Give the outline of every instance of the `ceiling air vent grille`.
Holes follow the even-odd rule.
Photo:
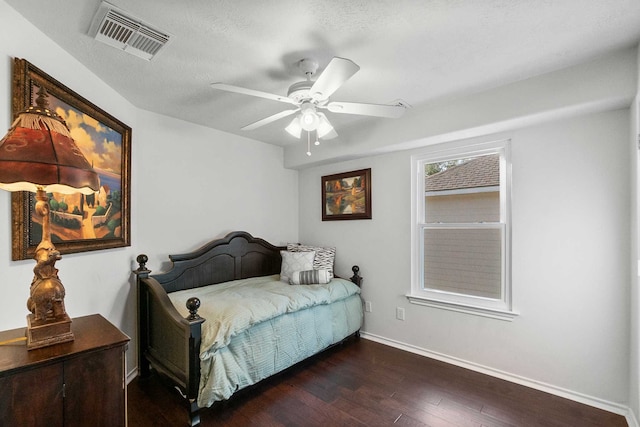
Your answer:
[[[171,36],[169,34],[157,30],[137,19],[126,15],[121,11],[104,1],[95,16],[89,32],[97,40],[109,45],[120,49],[139,57],[150,61],[170,40]]]

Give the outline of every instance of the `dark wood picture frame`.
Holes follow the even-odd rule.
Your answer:
[[[62,254],[130,246],[130,180],[131,158],[131,128],[70,89],[25,60],[15,57],[13,66],[12,111],[14,119],[29,106],[33,104],[38,87],[44,87],[49,94],[50,109],[71,107],[65,113],[80,115],[85,121],[82,126],[92,125],[93,129],[84,129],[90,134],[94,132],[104,133],[114,138],[104,140],[111,150],[111,164],[117,167],[101,170],[92,162],[99,159],[98,146],[87,155],[88,146],[78,145],[98,173],[102,182],[104,177],[105,183],[91,201],[91,206],[100,206],[101,199],[108,201],[100,211],[107,211],[105,215],[96,216],[96,220],[105,217],[105,222],[93,225],[95,237],[62,236],[55,233],[55,222],[52,221],[52,240]],[[12,260],[32,259],[41,236],[41,226],[34,218],[33,213],[35,201],[34,193],[26,192],[12,192]],[[67,117],[67,122],[73,135],[76,128],[80,130],[81,125],[75,126]]]
[[[342,173],[324,176],[321,177],[322,193],[322,221],[341,220],[372,219],[371,198],[371,168]]]

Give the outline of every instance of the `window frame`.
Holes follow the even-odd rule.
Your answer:
[[[511,145],[509,138],[486,142],[478,142],[460,141],[455,143],[432,146],[411,157],[412,185],[411,251],[412,255],[411,270],[411,290],[406,296],[411,303],[510,321],[519,314],[513,310],[511,271]],[[423,285],[424,241],[424,229],[461,228],[475,229],[498,228],[502,229],[501,280],[502,298],[497,299],[453,293],[431,289],[425,289]],[[454,223],[425,223],[425,199],[426,198],[424,168],[426,164],[464,158],[475,157],[499,153],[500,157],[500,222]]]

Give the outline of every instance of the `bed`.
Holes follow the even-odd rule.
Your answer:
[[[148,258],[145,254],[137,257],[139,268],[135,270],[138,296],[138,364],[140,378],[146,378],[155,370],[174,384],[188,401],[190,426],[200,423],[199,409],[226,400],[238,391],[252,385],[336,344],[353,335],[358,336],[363,318],[362,302],[360,296],[361,277],[357,266],[352,267],[353,275],[350,280],[334,277],[332,271],[321,267],[330,262],[320,248],[297,246],[275,246],[244,231],[235,231],[190,253],[169,256],[173,266],[167,271],[153,275],[146,265]],[[313,268],[308,270],[310,260],[314,261]]]

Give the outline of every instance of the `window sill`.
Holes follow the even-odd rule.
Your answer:
[[[453,311],[480,316],[506,321],[513,321],[519,314],[519,313],[512,311],[481,307],[477,306],[473,306],[447,301],[432,299],[409,294],[406,296],[410,303],[420,305]]]

